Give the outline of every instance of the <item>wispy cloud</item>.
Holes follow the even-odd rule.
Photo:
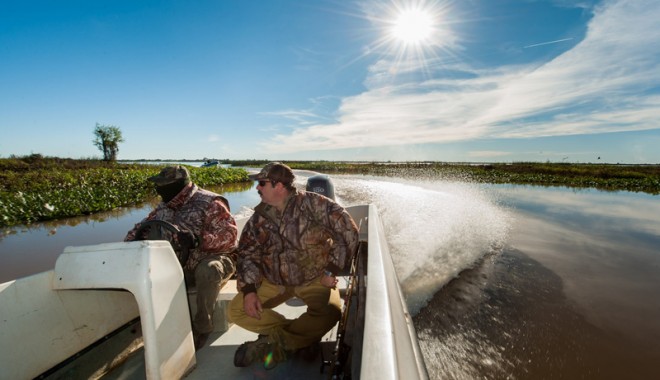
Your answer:
[[[461,68],[467,74],[457,78],[441,78],[395,85],[372,86],[361,94],[343,99],[338,109],[336,122],[307,124],[305,118],[291,133],[277,135],[266,145],[275,152],[288,152],[304,150],[317,150],[458,141],[482,138],[526,138],[655,129],[660,118],[660,75],[660,51],[655,48],[660,42],[660,28],[656,22],[660,17],[660,2],[653,0],[613,1],[595,10],[585,38],[565,53],[543,64],[511,67],[497,67],[489,70]],[[388,74],[381,63],[372,67],[366,82],[379,83],[374,77]],[[293,117],[294,113],[290,112],[284,116]]]
[[[313,120],[319,119],[319,116],[315,113],[311,111],[305,110],[283,110],[285,111],[269,112],[265,112],[261,113],[262,115],[273,116],[281,117],[292,121],[300,125],[310,125],[314,123]]]
[[[319,112],[312,110],[283,110],[285,111],[267,112],[262,112],[261,115],[268,116],[273,116],[283,118],[288,120],[292,122],[297,126],[304,126],[315,125],[319,123],[335,121],[331,119]],[[314,104],[314,99],[310,101]]]
[[[571,38],[567,38],[551,41],[550,41],[539,43],[528,45],[523,47],[524,49],[529,48],[547,45],[573,40],[572,36]]]

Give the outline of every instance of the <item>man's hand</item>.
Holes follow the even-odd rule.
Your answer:
[[[262,311],[262,306],[260,301],[256,293],[250,292],[244,296],[244,310],[247,315],[253,318],[260,319]]]
[[[333,288],[337,286],[338,280],[336,276],[327,274],[324,273],[320,279],[320,283],[324,286],[328,288]]]

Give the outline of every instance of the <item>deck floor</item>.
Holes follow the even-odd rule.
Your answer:
[[[335,346],[336,333],[337,325],[322,338],[320,354],[313,361],[307,361],[295,356],[269,370],[263,369],[263,362],[255,362],[251,366],[243,368],[235,367],[233,363],[234,353],[240,344],[257,339],[257,334],[248,331],[235,325],[231,325],[225,333],[212,333],[204,347],[196,352],[197,367],[184,378],[193,380],[207,379],[328,379],[330,368],[328,364],[322,369],[323,361],[329,361]],[[114,380],[140,380],[146,378],[145,371],[143,350],[141,349],[120,367],[107,374],[103,379]],[[306,306],[299,300],[294,298],[274,309],[292,320],[306,311]],[[230,295],[233,283],[222,291],[225,296]],[[340,285],[346,284],[346,279],[341,279]]]

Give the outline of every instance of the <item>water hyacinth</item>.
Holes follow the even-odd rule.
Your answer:
[[[95,213],[138,204],[156,196],[152,183],[147,180],[150,176],[156,175],[163,166],[145,165],[126,165],[115,167],[99,167],[67,169],[39,169],[20,173],[5,171],[0,178],[0,227]],[[201,186],[208,186],[249,180],[245,169],[227,168],[199,168],[189,167],[192,179]]]

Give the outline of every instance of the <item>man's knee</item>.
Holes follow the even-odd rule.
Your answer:
[[[223,256],[218,259],[209,260],[205,260],[201,262],[196,266],[194,275],[196,283],[216,283],[218,284],[229,279],[234,272],[235,269],[232,260]]]
[[[341,317],[341,307],[337,305],[330,303],[322,305],[308,305],[308,313],[313,316],[321,318],[329,322],[336,323]]]

